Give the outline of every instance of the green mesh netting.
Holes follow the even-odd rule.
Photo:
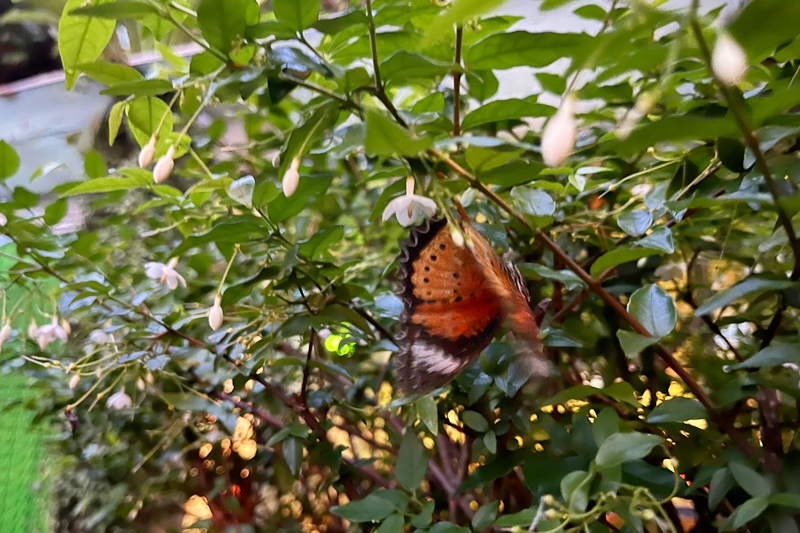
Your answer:
[[[4,531],[26,533],[46,533],[48,521],[47,517],[48,511],[43,472],[44,438],[43,429],[31,425],[32,414],[19,406],[14,406],[9,409],[4,409],[11,401],[29,398],[34,393],[23,376],[11,374],[0,374],[0,437],[0,521]]]

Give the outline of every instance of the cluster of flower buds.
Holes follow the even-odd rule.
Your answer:
[[[155,183],[163,183],[170,175],[174,168],[174,160],[177,149],[175,145],[171,145],[167,150],[166,154],[159,158],[153,170],[153,175]],[[141,150],[138,159],[138,163],[141,168],[147,168],[152,162],[156,152],[157,136],[153,135]]]

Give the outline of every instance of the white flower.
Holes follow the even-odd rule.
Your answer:
[[[285,173],[282,179],[282,186],[284,194],[287,198],[294,194],[298,186],[300,175],[299,176],[300,159],[296,156],[291,162],[289,169]]]
[[[118,392],[109,397],[106,403],[107,407],[119,410],[132,407],[132,399],[125,392],[123,388]]]
[[[414,178],[409,176],[406,181],[406,194],[392,200],[386,207],[382,215],[382,220],[387,221],[394,214],[397,218],[399,223],[405,227],[409,226],[417,220],[421,216],[430,217],[434,215],[436,211],[436,203],[427,197],[414,194]]]
[[[725,85],[730,86],[737,84],[742,80],[748,69],[748,60],[745,52],[736,40],[726,33],[722,33],[718,38],[712,53],[711,64],[712,70],[719,81]]]
[[[7,217],[4,214],[0,213],[0,227],[2,227],[6,225],[8,221]]]
[[[156,149],[156,137],[152,136],[149,140],[147,144],[142,148],[139,155],[138,162],[140,168],[147,168],[153,161]]]
[[[563,164],[571,154],[575,145],[577,132],[574,115],[575,99],[572,95],[568,95],[564,99],[556,113],[546,124],[541,141],[541,149],[543,160],[548,166],[557,167]]]
[[[221,326],[223,322],[223,311],[221,307],[221,297],[217,294],[213,305],[210,309],[208,315],[208,319],[209,325],[214,331],[218,330]]]
[[[153,171],[154,181],[157,183],[161,183],[167,179],[171,173],[174,167],[174,159],[176,151],[176,147],[174,145],[169,147],[167,153],[158,160]]]
[[[317,333],[317,338],[324,342],[330,336],[332,332],[329,328],[322,328],[324,329],[320,329]]]
[[[110,343],[112,340],[111,336],[106,333],[100,329],[96,329],[91,332],[88,337],[90,342],[97,345]]]
[[[171,290],[176,289],[179,283],[185,288],[187,285],[184,277],[177,272],[175,269],[179,259],[175,257],[170,260],[168,264],[164,264],[159,262],[148,262],[144,264],[146,277],[158,280],[162,283],[166,283],[167,287]]]
[[[78,385],[82,377],[78,374],[74,374],[71,378],[68,385],[70,389],[75,389]]]
[[[27,333],[29,338],[33,339],[33,338],[37,337],[39,328],[38,327],[34,319],[32,317],[31,322],[31,323],[28,328]]]
[[[35,336],[37,340],[39,348],[43,350],[52,342],[59,340],[66,342],[68,338],[68,335],[66,331],[58,322],[57,318],[54,316],[51,323],[38,327]],[[29,328],[29,335],[31,331],[31,328]]]
[[[6,320],[6,321],[0,330],[0,346],[6,341],[10,338],[11,333],[11,329],[10,320]]]

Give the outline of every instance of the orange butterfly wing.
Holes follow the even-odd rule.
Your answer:
[[[398,262],[401,281],[399,294],[404,303],[404,311],[401,317],[401,349],[397,357],[397,384],[401,389],[415,393],[431,390],[448,383],[488,345],[501,323],[503,314],[501,302],[488,285],[486,278],[469,249],[456,246],[452,239],[445,220],[428,220],[412,230],[409,240],[401,242],[401,256]]]

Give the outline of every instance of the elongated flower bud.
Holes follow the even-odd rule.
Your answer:
[[[140,168],[147,168],[153,161],[156,149],[156,137],[152,136],[149,140],[147,144],[142,148],[139,155],[138,162]]]
[[[563,101],[557,112],[548,122],[542,135],[541,148],[543,160],[548,166],[557,167],[563,164],[571,154],[575,145],[577,133],[574,116],[575,99],[569,94]]]
[[[4,226],[7,224],[8,220],[6,216],[4,214],[0,213],[0,227]]]
[[[0,345],[1,345],[10,338],[11,328],[10,321],[7,320],[0,330]]]
[[[284,194],[287,198],[294,194],[299,184],[299,176],[300,159],[296,156],[292,161],[289,168],[285,173],[282,179],[282,186]]]
[[[37,336],[38,335],[38,331],[39,329],[34,319],[31,319],[31,323],[28,328],[27,333],[28,333],[28,337],[33,338]]]
[[[82,377],[78,374],[74,374],[71,378],[69,382],[69,388],[71,389],[75,389],[78,385]]]
[[[213,306],[209,309],[208,319],[209,325],[214,331],[218,330],[221,326],[223,322],[223,311],[221,307],[221,299],[219,295],[215,299]]]
[[[156,164],[153,173],[155,183],[163,183],[170,175],[174,167],[174,158],[176,150],[176,146],[170,146],[166,154],[159,159]]]
[[[729,86],[735,85],[741,81],[746,73],[748,68],[748,60],[745,52],[736,40],[726,33],[722,33],[718,38],[712,53],[711,64],[712,69],[715,75],[722,84]]]

